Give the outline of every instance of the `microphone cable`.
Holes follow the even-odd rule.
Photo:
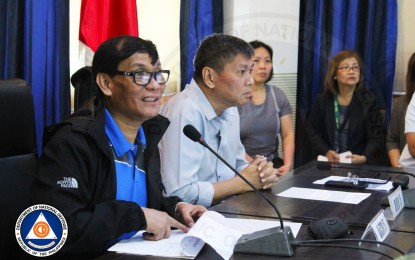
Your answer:
[[[325,246],[330,247],[337,247],[344,248],[355,249],[373,252],[376,253],[381,254],[392,259],[394,258],[387,254],[374,249],[364,248],[359,246],[339,245],[330,244],[330,243],[345,242],[363,242],[383,245],[397,251],[398,252],[402,255],[405,255],[405,252],[396,247],[384,242],[374,240],[356,239],[322,239],[318,240],[314,240],[296,241],[291,242],[292,247],[321,247]]]
[[[384,256],[390,259],[394,259],[395,258],[385,253],[373,249],[363,248],[355,246],[340,245],[326,244],[319,244],[315,243],[317,244],[302,244],[303,247],[326,247],[341,248],[354,249],[376,253]],[[290,244],[294,247],[298,246],[295,243]]]

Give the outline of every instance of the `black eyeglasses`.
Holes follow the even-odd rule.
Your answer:
[[[131,72],[121,71],[115,71],[114,74],[126,76],[131,76],[136,84],[141,86],[145,86],[149,84],[152,78],[154,78],[159,84],[163,84],[167,82],[169,78],[170,72],[170,70],[161,70],[159,71],[152,72],[144,71]]]
[[[354,65],[352,66],[343,66],[336,69],[339,69],[343,71],[341,72],[349,72],[351,68],[352,71],[359,71],[360,69],[359,65]]]

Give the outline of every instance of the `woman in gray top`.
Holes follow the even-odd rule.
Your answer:
[[[254,80],[252,88],[252,93],[251,102],[239,107],[241,134],[241,141],[245,147],[247,160],[250,161],[257,155],[263,155],[267,157],[269,161],[273,161],[275,168],[278,168],[278,174],[282,175],[288,172],[291,168],[293,163],[294,149],[294,133],[291,116],[292,110],[286,95],[277,87],[266,84],[272,77],[273,73],[273,67],[272,60],[273,52],[271,47],[260,41],[249,42],[254,49],[254,64],[251,74]],[[283,159],[281,159],[278,153],[278,134],[281,134]]]
[[[399,160],[401,153],[404,148],[406,144],[405,131],[405,116],[408,105],[412,97],[415,90],[415,53],[413,53],[409,60],[406,78],[406,95],[398,98],[394,103],[392,113],[387,136],[387,140],[386,144],[388,153],[389,160],[392,167],[399,167]]]

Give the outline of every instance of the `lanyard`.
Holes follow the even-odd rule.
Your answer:
[[[339,112],[338,95],[335,95],[334,100],[334,113],[335,117],[336,129],[339,129],[340,126],[339,125],[340,117]]]

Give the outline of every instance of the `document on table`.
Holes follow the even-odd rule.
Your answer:
[[[302,199],[315,200],[334,202],[346,203],[351,204],[358,204],[362,201],[367,198],[371,195],[370,193],[348,192],[337,191],[316,189],[292,187],[276,195],[278,196],[285,197]]]
[[[351,155],[353,154],[349,151],[341,153],[339,155],[339,162],[342,163],[346,163],[351,164],[351,156],[350,158],[346,158]],[[317,161],[327,161],[328,163],[328,158],[326,156],[320,155],[317,157]]]
[[[225,259],[229,259],[233,253],[233,249],[238,239],[244,234],[250,233],[261,230],[279,226],[279,220],[268,220],[248,219],[226,218],[219,213],[212,211],[208,211],[198,220],[188,233],[184,233],[178,230],[173,230],[169,238],[156,241],[152,241],[144,240],[142,236],[142,232],[137,233],[135,236],[127,240],[122,240],[107,250],[122,253],[168,257],[186,258],[191,259],[195,258],[202,248],[204,243],[208,243],[220,255]],[[297,235],[302,223],[283,222],[286,226],[290,226],[294,236]]]
[[[378,184],[373,183],[369,183],[366,189],[373,190],[379,190],[388,191],[392,189],[393,187],[393,185],[391,181],[387,181],[385,180],[386,183]],[[326,182],[331,180],[336,181],[348,181],[348,178],[343,176],[330,176],[313,182],[313,184],[319,184],[324,185]],[[379,179],[362,178],[359,178],[359,181],[368,181],[366,182],[375,181]]]

